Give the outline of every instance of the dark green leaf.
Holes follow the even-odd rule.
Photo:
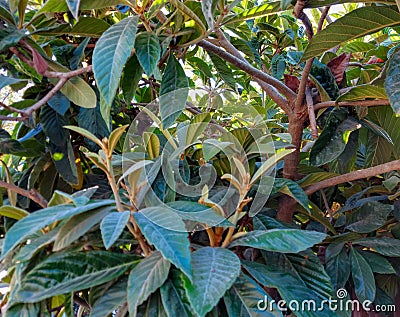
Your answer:
[[[390,262],[384,257],[374,252],[360,250],[358,251],[368,263],[370,266],[373,272],[381,274],[396,274],[396,272]]]
[[[25,304],[20,304],[14,305],[8,309],[6,311],[5,316],[8,317],[28,317],[39,316],[40,312],[40,304],[36,303],[23,303]]]
[[[153,292],[163,285],[167,278],[171,263],[164,259],[160,252],[155,251],[148,257],[142,260],[130,273],[128,283],[128,305],[131,317],[136,316],[136,312],[137,306],[143,303],[149,296]]]
[[[333,285],[334,291],[344,287],[348,280],[350,276],[351,269],[350,264],[350,260],[343,243],[335,244],[337,243],[333,243],[328,246],[326,253],[326,270],[330,277]]]
[[[130,57],[126,63],[121,84],[125,101],[130,102],[134,96],[139,82],[142,77],[143,70],[137,58],[136,54]]]
[[[8,77],[3,75],[0,75],[0,90],[5,87],[9,85],[15,84],[16,83],[23,82],[26,80],[22,80],[17,78]]]
[[[21,281],[21,285],[16,294],[16,301],[31,303],[37,302],[56,295],[89,288],[109,281],[120,276],[130,269],[134,267],[138,262],[137,258],[130,255],[120,254],[101,251],[92,251],[88,252],[74,252],[57,254],[45,260],[32,269]]]
[[[275,178],[273,192],[271,193],[272,195],[277,192],[281,192],[282,193],[290,196],[296,200],[306,211],[310,212],[308,198],[304,191],[300,186],[299,184],[291,180],[282,178]]]
[[[138,16],[124,18],[118,23],[110,27],[100,38],[97,43],[93,53],[93,69],[97,85],[107,105],[110,107],[116,93],[122,73],[123,68],[130,55],[134,45],[138,20]]]
[[[346,226],[349,230],[354,231],[360,233],[368,233],[374,231],[378,229],[385,224],[386,220],[388,216],[393,210],[393,206],[372,201],[374,202],[366,202],[362,207],[355,212],[352,213],[349,217],[350,224]]]
[[[241,274],[230,289],[224,294],[224,300],[229,317],[235,317],[239,316],[244,317],[272,317],[283,316],[275,303],[272,306],[273,310],[269,310],[270,304],[273,300],[261,287],[250,278],[243,274]]]
[[[71,205],[61,205],[45,208],[30,214],[13,225],[6,235],[4,241],[1,258],[3,259],[17,244],[27,239],[28,236],[45,227],[57,221],[69,218],[75,215],[94,209],[114,204],[114,200],[104,200],[102,201],[96,202],[83,206],[75,207]]]
[[[49,137],[50,149],[55,166],[63,179],[72,184],[79,184],[77,169],[75,162],[75,157],[70,139],[69,131],[63,128],[69,123],[64,115],[62,116],[50,107],[46,105],[41,109],[40,116],[41,123],[44,133]]]
[[[142,67],[146,73],[149,77],[154,74],[160,57],[161,52],[161,48],[159,43],[158,38],[154,33],[150,32],[143,32],[138,34],[136,38],[135,46],[136,52],[137,57]]]
[[[159,292],[157,290],[155,293],[151,294],[147,302],[138,307],[137,317],[150,317],[154,316],[161,317],[167,317],[167,314],[163,303]],[[178,315],[181,316],[183,315]]]
[[[240,271],[240,259],[232,252],[223,248],[218,248],[204,247],[192,253],[193,282],[185,283],[186,288],[190,303],[199,316],[203,317],[217,304],[219,300],[235,281],[239,275]]]
[[[165,208],[159,207],[149,207],[133,214],[134,217],[145,238],[159,250],[164,257],[179,268],[191,279],[191,270],[190,257],[189,242],[187,238],[186,228],[182,220],[173,212]]]
[[[367,238],[362,238],[354,241],[353,243],[356,244],[362,245],[362,246],[370,248],[375,251],[383,255],[387,256],[400,257],[400,240],[392,238],[384,237],[377,238],[369,237],[365,237]]]
[[[313,37],[312,41],[307,47],[303,55],[302,60],[304,61],[312,57],[317,56],[330,49],[350,40],[376,32],[386,27],[394,26],[400,24],[400,14],[398,11],[386,6],[366,6],[354,10],[330,24],[324,29]]]
[[[171,54],[170,54],[162,79],[160,90],[160,95],[159,99],[160,105],[160,111],[163,127],[165,129],[171,126],[180,115],[185,108],[189,89],[189,83],[184,71],[178,60]]]
[[[389,97],[390,103],[393,109],[396,114],[400,114],[400,92],[399,88],[397,84],[400,79],[400,51],[396,51],[391,57],[386,71],[386,77],[384,86],[385,86],[386,93]]]
[[[236,91],[236,81],[233,75],[232,71],[226,63],[221,58],[216,55],[212,53],[208,52],[212,62],[214,65],[218,73],[224,82],[231,88]]]
[[[66,0],[66,2],[70,11],[75,19],[78,20],[79,7],[80,5],[81,0]]]
[[[188,300],[184,286],[184,281],[183,283],[184,275],[180,271],[176,270],[172,270],[171,274],[171,278],[167,280],[161,288],[161,296],[164,307],[168,317],[173,317],[177,316],[184,317],[190,317],[194,316],[194,314]]]
[[[70,106],[70,102],[68,98],[67,98],[59,91],[48,101],[48,105],[59,114],[62,116],[64,116]],[[86,108],[81,108],[84,109]]]
[[[25,30],[19,29],[12,27],[8,27],[10,28],[4,28],[0,29],[0,52],[5,50],[12,46],[15,46],[22,38],[26,37]]]
[[[53,251],[59,251],[64,248],[69,246],[73,242],[82,236],[90,230],[93,226],[97,224],[112,211],[115,207],[104,207],[93,210],[88,211],[83,214],[76,215],[72,217],[67,221],[63,225],[60,230],[58,234],[53,247]]]
[[[313,246],[323,241],[326,235],[322,233],[314,231],[309,231],[294,229],[270,229],[272,230],[263,231],[259,230],[248,232],[242,236],[234,240],[230,245],[230,247],[237,246],[247,246],[269,251],[272,251],[284,253],[297,253]]]
[[[351,272],[356,294],[359,301],[362,302],[368,300],[372,302],[374,301],[376,291],[375,280],[372,270],[368,263],[356,249],[352,248],[351,247],[350,252]]]
[[[118,239],[129,220],[130,216],[130,211],[125,211],[121,213],[119,212],[114,212],[106,216],[102,221],[100,226],[102,235],[103,242],[106,249],[109,249],[114,243]]]
[[[125,302],[127,301],[127,279],[125,275],[124,277],[117,281],[112,285],[108,288],[104,294],[98,298],[92,306],[92,310],[89,317],[102,317],[107,316],[113,312]]]

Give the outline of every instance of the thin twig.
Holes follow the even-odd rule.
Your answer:
[[[326,209],[330,217],[330,221],[332,224],[333,220],[333,212],[329,205],[327,198],[324,191],[322,190],[320,190],[321,195],[323,199],[325,206]]]
[[[385,106],[390,105],[390,101],[386,99],[380,99],[376,100],[372,100],[354,101],[345,101],[336,103],[335,101],[329,101],[318,103],[314,105],[314,111],[316,111],[320,109],[331,107],[336,105],[341,107],[360,106],[366,107],[377,106]]]
[[[378,175],[396,170],[400,170],[400,160],[396,160],[390,162],[379,165],[365,169],[355,171],[328,179],[322,181],[309,186],[305,188],[305,192],[308,196],[319,190],[329,187],[344,183],[362,179]]]
[[[318,21],[317,33],[321,31],[325,20],[326,18],[328,22],[327,16],[330,9],[330,6],[326,6],[328,7],[323,8],[321,12],[321,16],[319,22]]]
[[[27,118],[19,117],[12,117],[8,116],[0,115],[0,121],[15,121],[19,122],[27,120],[25,119]]]
[[[244,71],[254,78],[257,78],[261,80],[274,87],[289,100],[296,100],[296,94],[289,88],[284,84],[273,77],[255,68],[249,64],[241,60],[229,53],[216,46],[208,41],[203,40],[198,43],[199,46],[212,53],[218,56],[227,61],[233,65]],[[273,94],[269,96],[275,101],[280,102],[281,96]]]
[[[34,189],[28,190],[23,189],[13,184],[8,183],[2,180],[0,180],[0,187],[6,188],[11,190],[21,195],[30,199],[39,205],[43,208],[47,208],[47,202],[43,196],[38,192]]]

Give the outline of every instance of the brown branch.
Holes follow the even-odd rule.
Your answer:
[[[366,107],[377,106],[385,106],[390,105],[390,104],[389,100],[385,99],[380,99],[376,100],[372,100],[354,101],[345,101],[336,103],[335,101],[330,101],[318,103],[314,105],[314,111],[316,111],[323,108],[326,108],[334,106],[348,107],[353,106],[362,106]]]
[[[249,64],[216,46],[208,41],[203,40],[198,43],[198,46],[202,47],[206,50],[216,55],[242,70],[254,78],[261,80],[275,88],[289,100],[295,100],[296,96],[294,92],[284,84],[273,77],[255,68]],[[280,97],[276,96],[269,96],[274,100],[280,100]]]
[[[2,180],[0,180],[0,187],[2,187],[13,191],[17,193],[30,199],[35,202],[43,208],[47,208],[47,202],[41,194],[39,193],[34,189],[28,190],[23,189],[13,184],[8,183]]]
[[[310,89],[308,88],[307,88],[305,93],[306,95],[306,99],[308,114],[310,125],[311,133],[313,138],[316,139],[318,138],[318,133],[316,120],[314,108],[313,100]]]
[[[305,192],[308,196],[319,190],[329,187],[344,183],[362,179],[378,175],[396,170],[400,170],[400,160],[396,160],[391,162],[390,162],[379,165],[365,169],[355,171],[345,174],[328,179],[322,181],[314,184],[305,188]]]
[[[307,1],[305,0],[297,0],[293,10],[293,13],[296,18],[302,21],[305,27],[307,36],[310,42],[314,34],[311,21],[310,20],[306,14],[305,14],[303,9],[305,8]]]
[[[88,65],[90,66],[79,68],[79,69],[67,72],[60,72],[46,71],[44,74],[45,77],[54,78],[58,78],[63,79],[61,78],[68,79],[69,79],[73,77],[81,75],[85,73],[92,72],[92,65]]]
[[[321,16],[319,22],[318,21],[317,33],[321,31],[325,20],[326,18],[328,22],[327,16],[330,9],[330,6],[328,6],[324,8],[321,11]]]
[[[2,115],[0,115],[0,121],[15,121],[19,122],[27,120],[25,119],[27,118],[19,117],[13,117]]]
[[[280,95],[276,89],[271,85],[259,79],[260,78],[252,77],[260,86],[274,101],[277,105],[283,109],[287,113],[289,113],[293,110],[289,106],[287,100]],[[219,40],[215,40],[209,39],[211,40],[207,40],[215,45],[218,45],[222,47],[229,53],[246,63],[250,65],[246,59],[242,56],[235,46],[232,45],[227,39],[222,31],[218,27],[215,32]],[[276,97],[275,100],[272,96]]]

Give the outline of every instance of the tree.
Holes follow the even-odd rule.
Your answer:
[[[329,306],[329,299],[356,300],[365,305],[352,315],[360,316],[371,307],[392,310],[399,301],[400,218],[398,205],[400,170],[399,101],[397,83],[400,54],[398,49],[400,16],[395,0],[369,1],[279,1],[258,3],[254,1],[116,1],[0,0],[0,50],[2,72],[0,86],[18,92],[21,100],[3,99],[0,119],[9,124],[1,129],[2,204],[0,208],[2,237],[1,268],[8,273],[3,280],[9,287],[1,302],[5,316],[124,315],[162,316],[283,316],[282,306],[298,316],[350,316],[352,311]],[[285,306],[276,303],[283,298]]]

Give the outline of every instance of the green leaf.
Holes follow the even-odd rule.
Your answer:
[[[59,114],[62,116],[64,116],[70,106],[70,102],[68,98],[67,98],[59,91],[47,102],[49,106]]]
[[[241,270],[239,258],[232,251],[222,248],[218,248],[204,247],[192,253],[193,283],[189,282],[185,283],[187,293],[190,303],[198,315],[202,317],[213,308],[224,294],[233,284],[239,275]]]
[[[130,269],[134,267],[138,262],[137,258],[130,255],[113,253],[104,251],[75,252],[57,254],[41,262],[25,275],[21,282],[21,285],[16,294],[16,301],[20,302],[33,303],[57,295],[89,288],[107,282],[120,276]]]
[[[331,162],[337,158],[342,154],[345,149],[349,139],[350,133],[355,130],[356,130],[362,126],[354,119],[350,117],[351,118],[347,118],[340,122],[340,120],[329,120],[327,124],[319,137],[314,144],[311,151],[310,156],[310,164],[314,166],[320,166]],[[330,119],[332,115],[331,112]]]
[[[131,317],[135,317],[137,306],[141,304],[154,292],[163,285],[167,278],[170,267],[170,262],[164,259],[160,252],[155,251],[148,257],[142,260],[130,273],[128,283],[128,302],[130,314]]]
[[[369,98],[378,99],[387,99],[387,96],[385,92],[384,88],[378,86],[367,84],[363,85],[361,85],[352,87],[351,89],[336,99],[336,102],[345,101],[357,101],[364,100]]]
[[[111,210],[116,208],[113,206],[109,207],[104,207],[88,211],[83,214],[79,214],[72,217],[67,221],[63,225],[60,230],[58,234],[53,247],[53,251],[59,251],[64,248],[69,246],[73,242],[82,236],[86,233],[95,225],[101,221],[105,217],[110,214]]]
[[[100,37],[110,26],[107,22],[101,19],[96,18],[92,17],[87,17],[83,16],[85,17],[80,17],[80,19],[75,25],[71,26],[68,24],[62,24],[57,27],[39,29],[32,34],[51,36],[54,35],[61,35],[66,34],[78,36],[96,37]]]
[[[273,155],[266,160],[260,167],[253,176],[250,182],[250,184],[254,184],[261,177],[272,168],[276,165],[278,161],[279,161],[289,154],[295,151],[293,150],[295,149],[285,149]]]
[[[384,6],[366,6],[354,10],[330,24],[324,29],[313,37],[312,41],[307,47],[303,55],[301,60],[304,61],[308,59],[319,55],[326,51],[343,43],[378,31],[386,27],[394,26],[400,24],[400,13],[390,7]]]
[[[376,291],[375,280],[372,270],[368,263],[356,249],[352,248],[350,250],[350,257],[352,278],[354,283],[355,292],[359,301],[362,302],[368,300],[372,302],[374,301]]]
[[[331,243],[326,250],[326,270],[330,277],[335,291],[341,288],[344,288],[350,276],[351,269],[350,264],[350,259],[344,247],[344,243]]]
[[[383,204],[375,201],[367,202],[368,203],[363,204],[361,208],[349,215],[349,220],[350,224],[346,226],[349,230],[360,233],[369,233],[374,231],[378,229],[384,225],[388,216],[393,210],[393,206],[387,204]]]
[[[203,157],[205,161],[209,161],[210,160],[216,155],[220,152],[225,150],[225,149],[230,146],[234,144],[230,142],[223,142],[219,140],[215,139],[208,139],[204,141],[203,142],[202,147],[203,153]]]
[[[284,253],[297,253],[313,246],[323,241],[326,236],[326,234],[314,231],[308,231],[296,229],[273,229],[265,231],[257,230],[249,232],[231,242],[230,247],[239,246],[247,246],[269,251],[272,251]]]
[[[95,2],[92,0],[80,0],[80,5],[79,7],[82,11],[86,10],[100,9],[102,8],[115,6],[119,4],[126,4],[126,1],[122,0],[96,0]],[[68,12],[68,6],[65,1],[55,0],[48,0],[45,4],[39,11],[38,13],[53,12]]]
[[[127,129],[128,125],[123,125],[113,130],[110,135],[108,145],[108,152],[111,153],[113,152],[116,146],[122,135],[125,131]]]
[[[0,75],[0,90],[5,87],[9,85],[10,85],[21,82],[25,82],[27,80],[24,80],[16,78],[9,77],[2,75]]]
[[[101,141],[92,133],[87,130],[83,128],[70,125],[67,125],[63,127],[70,130],[71,130],[80,134],[87,138],[98,145],[98,146],[104,150],[105,150],[105,148]]]
[[[182,220],[173,212],[168,209],[160,207],[148,207],[133,214],[134,217],[145,238],[159,250],[164,257],[180,269],[191,279],[190,249],[185,226]]]
[[[283,299],[288,303],[292,301],[301,302],[310,300],[312,298],[315,302],[315,306],[318,307],[324,306],[325,310],[309,309],[301,307],[295,311],[296,315],[300,317],[334,316],[327,306],[323,301],[328,299],[331,295],[320,294],[311,288],[304,282],[302,278],[291,265],[285,255],[272,255],[266,266],[260,263],[247,261],[242,261],[243,266],[260,284],[264,286],[276,288]],[[320,273],[313,272],[309,269],[306,273],[311,273],[311,279],[317,282],[319,278],[318,275]],[[261,303],[259,301],[261,307],[265,307],[266,311],[270,306],[271,302],[266,303],[265,300]],[[326,286],[331,287],[328,276],[328,280]],[[274,306],[274,311],[276,310],[281,311]],[[296,284],[296,288],[292,286]],[[265,255],[269,257],[269,254]]]
[[[185,131],[185,144],[188,145],[192,144],[197,141],[197,140],[206,128],[208,125],[211,119],[211,117],[209,113],[202,113],[197,115],[191,120],[189,125],[184,127]]]
[[[236,81],[233,75],[232,71],[226,63],[226,62],[216,55],[212,53],[208,52],[207,52],[210,57],[210,58],[218,73],[224,82],[231,88],[235,91],[236,91]]]
[[[41,110],[40,115],[40,120],[44,133],[49,139],[49,145],[53,160],[56,167],[62,178],[70,184],[77,185],[79,182],[77,169],[75,161],[75,157],[70,138],[70,132],[63,127],[69,123],[66,117],[59,114],[49,106],[45,105]]]
[[[39,316],[40,314],[40,304],[36,303],[23,303],[25,304],[20,304],[14,305],[6,310],[5,316],[8,317],[24,317]]]
[[[94,136],[98,138],[98,140],[102,140],[104,137],[108,137],[110,133],[108,127],[101,114],[100,110],[100,106],[101,105],[97,104],[96,108],[80,108],[77,120],[79,126],[87,131],[91,132]],[[88,149],[97,152],[98,148],[93,142],[87,140]]]
[[[102,221],[100,226],[103,242],[106,249],[108,250],[120,236],[129,220],[130,216],[130,211],[125,211],[123,212],[114,212],[106,216]]]
[[[172,270],[170,279],[167,280],[160,289],[162,302],[168,317],[173,317],[177,316],[182,317],[190,317],[195,316],[193,312],[186,294],[183,281],[184,277],[183,273],[177,270]]]
[[[386,77],[384,85],[386,93],[389,98],[391,106],[392,106],[393,110],[396,114],[400,114],[400,92],[399,88],[397,84],[400,79],[400,51],[396,51],[390,58],[386,72]]]
[[[223,23],[225,24],[230,23],[228,24],[244,21],[269,15],[275,14],[278,12],[282,11],[281,6],[281,1],[277,1],[273,2],[269,2],[252,8],[244,11],[231,17],[227,17],[224,21]]]
[[[149,317],[153,316],[162,317],[167,317],[167,314],[161,298],[160,294],[157,290],[155,293],[151,294],[147,302],[138,307],[137,316],[140,317]]]
[[[149,132],[144,132],[143,135],[143,140],[146,147],[146,151],[148,155],[149,159],[154,159],[158,157],[160,153],[161,146],[159,138],[156,134]]]
[[[299,184],[291,180],[282,178],[275,178],[274,185],[274,192],[278,191],[291,197],[295,199],[306,211],[311,212],[309,205],[309,202],[308,197],[304,191],[300,186]]]
[[[11,24],[9,25],[15,25],[15,21],[13,15],[11,14],[9,5],[8,1],[2,0],[0,0],[0,17],[5,21],[9,23]]]
[[[400,240],[392,238],[384,237],[377,238],[369,237],[365,237],[367,238],[362,238],[354,241],[353,244],[358,244],[371,249],[376,252],[386,256],[400,257]]]
[[[232,222],[227,221],[225,217],[219,214],[213,209],[204,205],[200,204],[196,202],[184,201],[175,201],[167,204],[173,211],[175,213],[184,220],[190,220],[205,224],[211,227],[216,226],[224,226],[226,227],[233,226]]]
[[[68,6],[69,10],[72,14],[75,19],[78,20],[79,7],[80,5],[81,0],[65,0]]]
[[[161,47],[158,38],[154,33],[150,32],[142,32],[137,35],[135,44],[136,54],[139,61],[144,70],[149,77],[154,74],[157,67],[161,52]]]
[[[163,128],[165,129],[171,126],[180,115],[185,108],[189,89],[189,83],[184,71],[178,60],[171,54],[170,54],[161,82],[159,102],[160,102],[160,111]]]
[[[42,248],[47,245],[51,243],[55,240],[60,228],[56,228],[45,234],[40,236],[35,239],[31,239],[30,243],[25,245],[21,249],[17,254],[14,259],[18,261],[28,261]]]
[[[107,105],[110,107],[112,103],[117,90],[122,73],[123,68],[129,57],[134,46],[138,20],[138,16],[126,18],[110,27],[100,38],[97,43],[93,53],[93,69],[97,85]]]
[[[6,50],[10,47],[14,46],[23,38],[27,36],[25,32],[27,31],[22,29],[21,30],[11,26],[8,28],[4,28],[0,29],[0,52]]]
[[[229,317],[235,317],[239,316],[244,317],[279,317],[283,316],[281,312],[278,308],[275,303],[272,306],[273,310],[269,311],[269,304],[274,300],[258,284],[246,275],[242,274],[241,273],[233,285],[224,295],[224,300],[227,311]],[[263,302],[267,299],[268,303],[267,310],[259,310],[264,306],[259,307],[260,301]]]
[[[20,208],[13,206],[5,205],[0,207],[0,216],[3,216],[14,219],[19,220],[29,215],[30,214],[26,211]]]
[[[121,88],[122,88],[125,101],[130,102],[134,96],[139,82],[142,77],[143,70],[140,64],[136,55],[136,54],[130,57],[127,62],[124,69],[123,76],[121,82]]]
[[[396,272],[390,262],[384,257],[374,252],[365,251],[361,250],[358,250],[358,251],[368,263],[370,266],[373,272],[381,274],[396,274]]]
[[[106,290],[106,292],[96,300],[92,306],[92,311],[91,309],[90,317],[102,317],[107,316],[113,312],[125,302],[127,301],[127,279],[125,275],[124,277],[118,280]]]
[[[73,216],[97,208],[114,204],[114,200],[105,200],[96,202],[83,206],[75,207],[71,205],[60,205],[39,210],[30,214],[13,225],[7,233],[4,240],[1,259],[2,259],[18,244],[28,238],[28,236],[45,227],[53,223]]]

